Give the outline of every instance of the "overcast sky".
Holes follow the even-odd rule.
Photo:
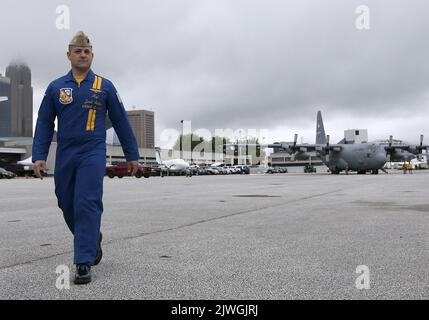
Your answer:
[[[307,143],[314,143],[316,112],[322,110],[327,134],[331,134],[333,142],[342,139],[344,130],[351,128],[368,128],[370,140],[386,138],[391,135],[415,143],[422,132],[429,139],[428,121],[429,117],[429,2],[420,0],[347,0],[175,0],[117,1],[22,1],[2,0],[0,6],[0,73],[4,74],[7,65],[12,61],[24,61],[32,70],[35,121],[42,96],[49,82],[68,72],[69,64],[66,58],[67,44],[77,31],[83,30],[91,39],[95,56],[92,70],[113,81],[127,109],[147,109],[155,112],[156,145],[167,146],[159,139],[165,128],[181,129],[180,120],[192,120],[192,129],[206,128],[213,133],[215,129],[245,129],[262,130],[265,142],[290,141],[297,132]],[[70,10],[70,30],[59,30],[56,26],[58,5],[67,5]],[[359,30],[355,25],[360,16],[355,9],[364,4],[370,9],[370,30]]]

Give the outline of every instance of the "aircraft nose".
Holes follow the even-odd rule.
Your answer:
[[[380,166],[384,165],[387,161],[387,158],[385,154],[383,153],[378,153],[376,158],[377,162]]]

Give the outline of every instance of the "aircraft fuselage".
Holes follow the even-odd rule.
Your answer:
[[[322,154],[322,160],[325,164],[332,172],[336,172],[346,170],[361,172],[368,171],[375,171],[382,168],[387,161],[386,153],[384,147],[376,144],[368,143],[362,144],[341,144],[341,151],[329,151],[329,158]]]

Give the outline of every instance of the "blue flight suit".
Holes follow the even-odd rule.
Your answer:
[[[121,99],[114,86],[110,81],[95,74],[90,70],[85,79],[79,85],[75,80],[71,71],[66,75],[50,83],[47,89],[39,110],[32,150],[32,161],[41,160],[46,160],[53,135],[55,117],[58,119],[57,145],[55,171],[55,191],[58,201],[58,206],[62,209],[65,220],[74,237],[74,264],[93,264],[95,260],[103,208],[102,198],[103,192],[103,181],[106,163],[106,114],[107,112],[121,143],[127,161],[139,160],[138,146]]]

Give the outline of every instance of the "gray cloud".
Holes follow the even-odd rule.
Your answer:
[[[371,138],[381,138],[389,134],[415,141],[420,133],[429,134],[425,120],[428,116],[429,45],[426,40],[429,24],[426,18],[429,11],[429,3],[420,0],[404,1],[387,0],[357,1],[327,0],[323,1],[247,0],[147,0],[143,1],[63,1],[25,2],[2,1],[0,65],[2,71],[11,59],[24,59],[32,69],[36,112],[44,89],[51,80],[67,72],[69,66],[65,56],[68,42],[75,32],[81,29],[88,33],[94,45],[95,57],[93,69],[114,82],[128,108],[133,106],[155,110],[157,137],[163,128],[171,127],[179,129],[181,119],[191,119],[195,128],[268,128],[273,130],[269,138],[279,140],[291,138],[295,130],[305,135],[307,141],[312,143],[316,112],[319,108],[323,111],[327,127],[339,141],[343,130],[352,127],[368,128]],[[57,30],[55,26],[55,7],[61,4],[69,5],[71,12],[71,30]],[[360,31],[355,28],[356,6],[367,4],[371,11],[371,30]]]

